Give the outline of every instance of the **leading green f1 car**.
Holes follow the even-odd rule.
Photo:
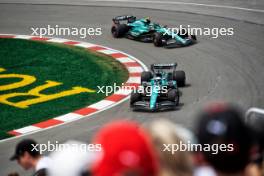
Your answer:
[[[181,31],[176,31],[172,30],[166,26],[163,26],[157,23],[155,23],[151,22],[149,18],[144,18],[138,19],[134,16],[130,16],[128,15],[126,16],[118,16],[114,18],[113,19],[113,25],[111,29],[111,32],[114,38],[117,38],[126,37],[130,39],[137,40],[145,42],[153,42],[155,46],[159,47],[162,46],[168,47],[187,46],[196,43],[197,39],[195,35],[190,35],[188,34],[186,29],[182,29]]]
[[[132,92],[130,99],[130,105],[133,110],[148,110],[153,111],[169,109],[175,109],[179,105],[180,97],[180,93],[178,87],[184,87],[186,81],[185,72],[176,70],[177,63],[170,64],[151,64],[151,71],[142,72],[141,77],[141,85],[137,89]]]

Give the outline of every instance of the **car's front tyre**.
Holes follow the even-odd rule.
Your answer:
[[[155,33],[153,39],[154,46],[159,47],[161,47],[163,44],[162,40],[163,38],[163,34],[159,33]]]
[[[168,92],[168,100],[174,102],[175,102],[176,106],[180,105],[179,104],[179,100],[180,98],[178,90],[174,89],[170,89]]]
[[[133,106],[133,104],[141,100],[141,94],[137,92],[133,91],[132,92],[130,98],[130,106]]]

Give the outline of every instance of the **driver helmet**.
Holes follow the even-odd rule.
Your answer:
[[[150,24],[151,20],[150,21],[150,17],[146,17],[145,20],[146,23],[149,24]]]

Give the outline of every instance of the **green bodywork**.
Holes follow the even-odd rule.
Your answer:
[[[161,33],[161,34],[169,36],[171,39],[175,39],[175,42],[177,42],[180,44],[187,45],[191,43],[193,41],[189,39],[185,39],[181,37],[174,32],[170,30],[165,26],[163,26],[157,23],[149,22],[149,24],[145,18],[141,18],[143,19],[134,20],[136,21],[127,24],[130,28],[129,32],[128,30],[128,35],[130,35],[136,38],[141,36],[144,35],[154,33]]]
[[[174,88],[177,89],[177,85],[176,81],[168,81],[168,73],[166,72],[161,72],[160,71],[159,76],[153,76],[155,77],[150,80],[151,91],[152,90],[150,98],[150,109],[153,110],[156,108],[157,98],[158,100],[159,92],[161,91],[162,87],[167,87],[169,86]],[[171,85],[168,84],[172,82],[172,85],[170,84]]]

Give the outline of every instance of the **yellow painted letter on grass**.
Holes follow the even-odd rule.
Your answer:
[[[0,67],[0,72],[6,71],[5,70],[5,69]]]
[[[85,93],[92,93],[96,91],[91,89],[80,87],[74,87],[70,90],[66,90],[58,93],[52,94],[44,94],[40,93],[40,92],[49,88],[57,86],[62,84],[62,83],[51,81],[46,81],[46,83],[32,89],[27,92],[23,93],[18,92],[1,95],[0,96],[0,103],[6,104],[12,106],[19,108],[27,108],[31,105],[40,103],[68,96],[76,94]],[[20,97],[22,96],[28,96],[30,97],[29,99],[17,102],[13,102],[8,99],[16,97]],[[32,98],[33,95],[34,98]]]
[[[21,87],[23,87],[27,85],[31,84],[36,81],[36,78],[34,76],[18,74],[0,74],[0,79],[16,78],[20,78],[22,80],[18,82],[12,83],[5,85],[0,85],[0,91],[2,91],[14,89]],[[0,72],[2,72],[7,71],[3,68],[0,68]]]

